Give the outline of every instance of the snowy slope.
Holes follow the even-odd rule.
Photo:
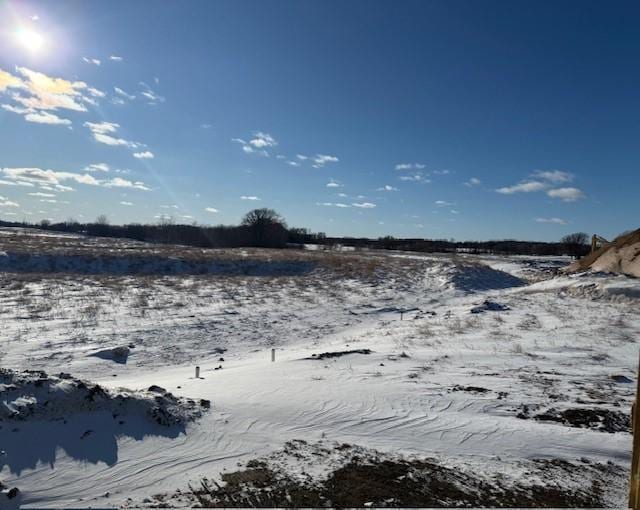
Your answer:
[[[16,470],[15,449],[1,458],[0,481],[20,488],[24,507],[111,506],[140,502],[156,493],[182,489],[204,476],[213,478],[247,460],[276,452],[293,439],[354,444],[391,454],[432,455],[477,469],[513,471],[521,461],[534,458],[587,459],[628,467],[630,436],[626,423],[634,387],[635,376],[640,328],[638,281],[608,276],[557,277],[527,286],[519,278],[467,258],[407,256],[360,256],[368,271],[335,272],[326,265],[307,274],[266,278],[236,275],[197,277],[5,275],[0,284],[3,367],[15,369],[33,368],[68,372],[106,387],[145,390],[155,384],[180,397],[211,400],[211,409],[176,435],[149,434],[137,437],[112,431],[112,450],[87,459],[66,442],[49,445],[50,453],[35,464]],[[5,442],[32,436],[45,423],[30,419],[17,433],[3,425],[0,434]],[[100,350],[129,345],[125,362],[93,355]],[[563,422],[561,418],[576,409],[589,409],[595,422]],[[89,413],[71,435],[83,434],[82,427],[100,430],[102,418]],[[470,310],[490,299],[507,309],[472,314]],[[371,354],[318,355],[369,348]],[[621,504],[624,493],[612,488],[609,500]],[[276,348],[276,363],[270,362],[271,348]],[[196,364],[201,367],[200,378],[193,377]]]

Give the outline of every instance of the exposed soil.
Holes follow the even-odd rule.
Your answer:
[[[320,360],[334,358],[352,354],[362,354],[367,355],[373,352],[369,349],[357,349],[353,350],[337,351],[330,352],[326,352],[319,354],[314,354],[310,357],[304,359]]]
[[[579,428],[587,428],[603,432],[613,433],[616,432],[631,432],[631,420],[628,414],[618,411],[614,411],[606,409],[590,408],[572,408],[563,410],[559,410],[552,408],[542,413],[532,415],[525,405],[522,410],[516,417],[523,419],[534,419],[538,421],[548,421],[560,423],[567,426]]]
[[[408,460],[400,458],[381,458],[376,451],[364,456],[352,455],[347,463],[333,470],[323,480],[307,474],[305,478],[296,477],[281,467],[264,460],[255,460],[248,463],[245,469],[223,474],[221,484],[209,479],[201,480],[200,485],[191,487],[188,496],[192,502],[204,507],[449,507],[592,507],[606,506],[603,496],[602,483],[610,476],[620,476],[622,469],[613,465],[587,462],[575,463],[558,460],[532,460],[524,474],[532,477],[519,481],[509,480],[499,475],[484,478],[474,473],[443,465],[437,459]],[[174,496],[159,495],[154,497],[154,504],[167,505]],[[330,454],[354,452],[351,445],[344,444],[336,447]],[[573,484],[561,483],[568,478],[572,480],[580,480],[584,483]],[[315,455],[323,455],[328,450],[320,449]],[[183,497],[188,493],[179,493]]]

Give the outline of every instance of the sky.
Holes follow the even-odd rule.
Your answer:
[[[553,241],[578,230],[610,237],[640,225],[640,2],[620,1],[301,0],[71,1],[41,2],[0,0],[0,220],[92,221],[104,213],[112,223],[171,221],[192,224],[236,224],[251,208],[272,207],[292,225],[333,235],[414,237],[474,240],[510,238]]]

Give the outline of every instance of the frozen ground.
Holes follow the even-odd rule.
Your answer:
[[[44,370],[51,377],[63,372],[98,385],[113,395],[126,391],[145,401],[153,384],[188,402],[211,401],[210,408],[171,433],[120,429],[90,407],[76,411],[69,425],[57,421],[52,435],[50,416],[35,414],[20,419],[5,410],[0,414],[0,445],[0,480],[7,487],[18,487],[23,507],[116,506],[158,503],[192,505],[188,489],[251,465],[258,459],[289,478],[308,473],[324,481],[332,469],[350,463],[355,450],[362,458],[435,459],[441,466],[519,484],[552,484],[551,477],[569,486],[587,478],[600,487],[598,500],[575,499],[575,504],[623,505],[630,458],[629,412],[635,386],[640,330],[640,280],[597,273],[554,277],[554,268],[567,261],[538,258],[463,257],[245,250],[201,250],[67,236],[37,236],[6,230],[0,237],[0,267],[1,364],[6,370]],[[52,400],[45,391],[3,389],[3,407]],[[575,467],[543,472],[536,463],[554,461]],[[291,454],[286,445],[307,442],[302,453]],[[46,451],[36,453],[38,433]],[[193,377],[196,364],[201,367],[200,378]],[[270,361],[272,347],[276,349],[276,363]],[[24,463],[27,450],[33,461]]]

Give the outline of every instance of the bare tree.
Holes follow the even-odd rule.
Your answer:
[[[563,236],[560,241],[564,246],[566,253],[576,258],[585,255],[588,251],[589,235],[583,232],[579,232]]]
[[[109,225],[109,221],[107,216],[105,214],[101,214],[96,218],[95,223],[99,225]]]
[[[282,246],[286,244],[287,240],[286,222],[275,210],[267,208],[253,209],[245,215],[242,221],[242,225],[250,230],[252,235],[255,246],[268,247]]]

